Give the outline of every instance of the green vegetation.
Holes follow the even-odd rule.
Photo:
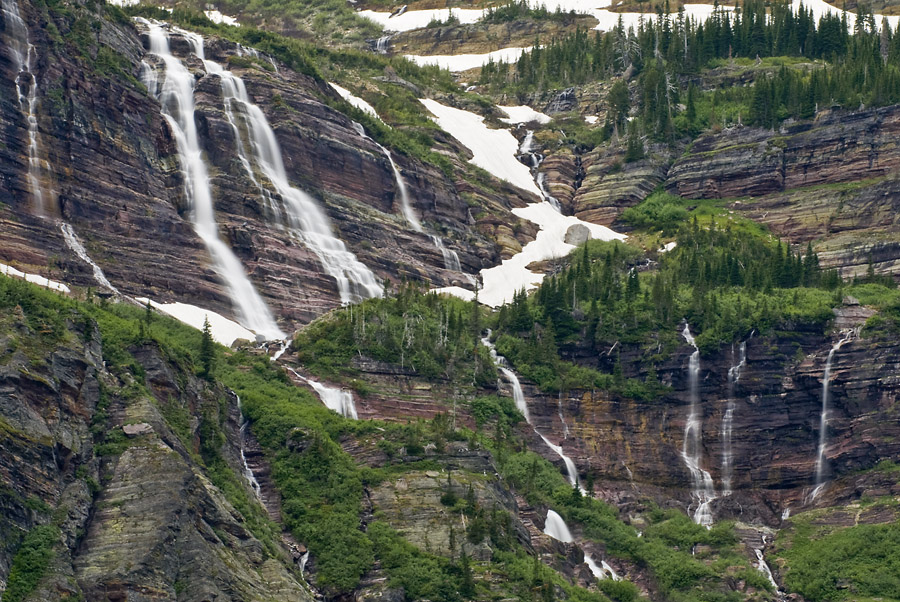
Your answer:
[[[663,142],[697,134],[704,128],[742,117],[744,122],[770,127],[787,118],[810,118],[819,109],[833,107],[882,106],[900,102],[900,38],[887,23],[875,24],[872,14],[861,8],[852,37],[846,19],[828,14],[816,20],[812,12],[802,7],[795,12],[789,4],[747,0],[737,12],[721,7],[700,24],[685,18],[683,10],[675,16],[664,15],[662,5],[656,5],[656,18],[641,23],[637,30],[620,25],[606,33],[578,31],[553,38],[548,42],[539,40],[515,62],[489,62],[481,71],[480,81],[496,93],[524,96],[530,93],[581,85],[627,73],[635,82],[627,95],[614,86],[607,97],[609,112],[604,131],[608,137],[617,126],[622,133],[625,118],[634,103],[638,118],[634,123],[640,134]],[[754,87],[732,86],[701,92],[692,81],[705,69],[743,58],[761,60],[747,71],[753,71]],[[779,57],[776,62],[764,61],[769,57]]]
[[[666,253],[652,253],[658,264],[648,264],[640,250],[626,244],[591,241],[570,257],[568,268],[546,279],[531,298],[521,293],[499,311],[496,346],[518,372],[549,393],[575,388],[608,390],[629,398],[652,400],[665,390],[656,379],[656,364],[682,344],[680,333],[686,320],[702,353],[712,353],[722,345],[745,338],[752,332],[763,333],[800,327],[824,332],[844,294],[859,290],[866,302],[885,309],[885,317],[872,321],[872,330],[893,325],[893,312],[900,302],[883,278],[844,289],[836,272],[822,270],[810,245],[802,254],[768,235],[755,223],[730,217],[720,201],[689,201],[658,191],[641,204],[626,211],[622,219],[642,229],[675,234],[676,248]],[[619,351],[637,352],[640,361],[623,366]]]
[[[529,0],[508,0],[505,4],[489,7],[481,22],[486,23],[508,23],[513,21],[526,19],[538,21],[543,21],[547,20],[565,22],[577,19],[577,13],[573,10],[569,12],[563,12],[559,7],[554,11],[549,11],[545,5],[533,6]]]
[[[314,373],[322,377],[347,379],[357,375],[351,364],[354,357],[363,357],[399,365],[427,378],[442,379],[471,386],[487,385],[496,382],[497,373],[488,352],[478,341],[485,323],[482,308],[476,303],[467,303],[455,298],[422,292],[416,284],[402,284],[395,297],[384,299],[371,299],[355,306],[334,311],[309,325],[298,334],[293,344],[300,361]]]
[[[778,535],[778,555],[786,564],[785,582],[790,589],[799,593],[812,602],[870,599],[900,600],[900,523],[873,525],[862,524],[846,528],[824,525],[819,520],[827,518],[828,511],[815,511],[792,517],[792,528]]]
[[[40,525],[31,529],[26,535],[13,560],[7,580],[7,587],[3,597],[4,602],[20,602],[26,599],[29,594],[35,590],[48,568],[53,556],[53,547],[60,539],[60,530],[54,525]]]

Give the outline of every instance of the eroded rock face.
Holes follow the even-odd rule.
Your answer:
[[[192,303],[229,316],[234,315],[228,295],[191,223],[176,146],[156,100],[137,83],[143,60],[155,64],[133,26],[100,18],[99,40],[120,57],[125,73],[105,76],[96,72],[76,55],[55,50],[43,30],[45,18],[23,0],[21,4],[38,57],[34,70],[38,85],[39,155],[46,160],[45,196],[54,200],[44,217],[38,217],[27,181],[27,127],[15,97],[11,63],[0,58],[0,123],[6,143],[0,151],[0,181],[9,195],[0,206],[0,221],[4,232],[0,260],[31,272],[50,275],[76,285],[97,287],[90,268],[65,246],[57,219],[69,222],[90,255],[123,294]],[[491,204],[489,216],[510,215],[506,193],[471,188],[471,183],[451,181],[436,167],[399,153],[393,153],[426,233],[416,233],[402,217],[397,183],[387,157],[372,140],[359,133],[351,120],[326,104],[339,99],[327,85],[281,66],[277,73],[247,66],[233,69],[243,79],[254,102],[263,109],[277,137],[292,184],[310,194],[331,218],[335,234],[381,279],[413,278],[437,286],[464,283],[465,275],[445,269],[443,255],[427,235],[439,234],[445,246],[457,252],[464,271],[471,274],[500,260],[491,229],[475,226],[465,194]],[[209,169],[220,236],[241,259],[244,269],[287,331],[339,304],[337,288],[308,247],[285,231],[267,208],[267,203],[239,160],[233,130],[226,117],[219,77],[207,74],[185,40],[172,35],[172,52],[184,59],[196,77],[196,120]],[[237,51],[236,45],[212,39],[205,41],[206,57],[225,65]],[[49,15],[58,31],[69,31],[71,17]]]
[[[201,442],[200,415],[221,425],[225,443],[218,453],[240,475],[237,399],[182,371],[153,345],[133,348],[133,355],[142,367],[149,396],[133,385],[130,373],[121,377],[107,370],[96,324],[86,319],[73,320],[58,338],[31,329],[19,311],[0,318],[0,347],[4,358],[0,370],[0,580],[5,585],[12,560],[26,533],[37,525],[52,525],[60,530],[52,563],[31,599],[53,600],[71,597],[100,600],[268,600],[274,595],[293,600],[312,600],[309,589],[295,571],[290,554],[276,542],[264,543],[246,528],[243,517],[211,482],[195,459]],[[177,434],[163,415],[186,417]]]
[[[825,267],[841,269],[844,277],[862,275],[871,261],[877,273],[900,274],[900,241],[897,236],[897,200],[900,190],[896,175],[900,160],[896,142],[900,129],[900,108],[895,106],[857,111],[823,111],[813,121],[787,126],[778,132],[754,128],[736,128],[698,138],[687,154],[677,160],[669,171],[665,185],[668,191],[686,198],[731,198],[754,197],[751,202],[735,202],[733,209],[772,228],[777,234],[802,245],[813,240]]]
[[[782,339],[753,337],[747,343],[747,362],[734,389],[734,409],[731,430],[732,465],[731,496],[720,498],[714,505],[718,517],[739,516],[778,525],[783,508],[804,506],[815,481],[815,464],[822,404],[822,380],[825,362],[833,340],[800,330]],[[540,432],[574,458],[582,474],[593,473],[602,495],[622,506],[643,493],[665,500],[679,499],[689,505],[691,480],[681,454],[688,411],[687,362],[691,350],[687,347],[658,369],[661,381],[674,389],[655,403],[627,400],[597,392],[575,392],[561,399],[551,398],[526,385],[532,419]],[[895,375],[899,347],[893,340],[866,338],[847,343],[835,354],[832,370],[826,457],[829,479],[841,479],[832,494],[843,496],[854,490],[852,475],[900,452],[898,410],[900,387]],[[729,368],[737,362],[737,346],[701,358],[700,395],[702,414],[702,467],[711,473],[718,493],[722,492]],[[545,456],[553,462],[552,451]]]

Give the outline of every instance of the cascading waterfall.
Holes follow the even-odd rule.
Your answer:
[[[68,247],[83,261],[91,266],[94,278],[99,284],[117,295],[121,295],[118,289],[109,282],[101,268],[92,260],[76,235],[71,225],[62,221],[60,226],[64,239]]]
[[[552,509],[548,509],[545,525],[543,533],[558,541],[565,543],[573,543],[574,539],[567,525],[562,517]],[[621,579],[612,568],[604,561],[598,566],[590,554],[584,551],[584,561],[597,579],[603,579],[610,578],[616,581]]]
[[[390,152],[387,148],[373,140],[389,161],[400,194],[401,206],[401,212],[414,231],[424,233],[423,227],[414,210],[409,196],[409,192],[404,179]],[[457,253],[451,249],[447,248],[440,237],[436,235],[428,234],[431,241],[442,254],[445,269],[451,271],[462,272],[461,264]],[[362,125],[354,121],[354,126],[361,137],[368,138]],[[468,282],[474,286],[476,282],[473,276],[469,274],[464,274]]]
[[[376,143],[379,148],[380,148],[387,158],[392,169],[396,184],[399,190],[401,201],[401,211],[409,224],[416,232],[423,233],[423,228],[412,206],[406,184],[389,150],[380,144]]]
[[[207,168],[203,158],[194,116],[194,77],[181,61],[171,54],[167,33],[160,24],[138,18],[148,29],[151,53],[160,58],[166,71],[149,76],[150,70],[144,69],[146,86],[160,101],[162,112],[175,138],[185,182],[185,194],[190,206],[194,229],[205,245],[217,273],[226,286],[240,323],[251,330],[268,339],[284,339],[285,335],[276,324],[271,313],[247,276],[239,260],[225,242],[221,240],[215,218],[212,193]],[[185,37],[190,40],[202,59],[202,38],[185,32]]]
[[[754,551],[758,561],[757,570],[763,574],[778,593],[780,588],[775,580],[772,572],[769,566],[765,560],[762,548],[756,548]],[[766,542],[766,538],[764,534],[762,537],[762,545],[765,546]]]
[[[199,35],[177,30],[192,42],[195,54],[203,61],[207,73],[220,77],[226,110],[235,132],[240,155],[245,169],[259,189],[263,187],[255,176],[245,149],[249,147],[254,161],[281,199],[284,219],[290,232],[316,255],[327,274],[336,280],[341,301],[345,304],[382,295],[382,289],[373,273],[350,252],[342,241],[333,235],[330,219],[310,195],[292,186],[286,172],[280,147],[273,131],[262,109],[251,101],[243,80],[214,61],[204,58],[203,38]],[[235,118],[240,113],[248,134],[246,139]],[[264,197],[271,203],[270,193],[263,191]]]
[[[311,386],[325,406],[335,412],[347,418],[358,420],[358,416],[353,396],[351,392],[346,390],[328,386],[313,380],[302,375],[292,368],[288,367],[288,370],[296,377]]]
[[[234,392],[239,412],[239,449],[244,475],[254,492],[257,498],[261,500],[261,486],[246,461],[244,443],[245,433],[248,423],[242,413],[240,397]]]
[[[378,54],[387,54],[388,52],[390,41],[393,35],[387,35],[380,37],[376,40],[375,49]]]
[[[506,367],[507,361],[503,356],[498,355],[495,348],[490,340],[491,333],[489,329],[486,336],[481,341],[489,350],[493,362],[510,384],[512,388],[515,405],[535,432],[549,448],[555,452],[563,461],[566,468],[567,477],[571,485],[578,488],[585,495],[589,493],[579,485],[577,468],[573,460],[564,453],[561,446],[554,444],[536,429],[532,423],[523,391],[517,375],[513,371]]]
[[[729,368],[728,375],[728,399],[726,411],[723,417],[722,426],[722,495],[727,496],[731,495],[733,463],[732,436],[735,405],[735,388],[746,362],[746,341],[740,343],[738,354],[738,361]],[[732,356],[734,362],[734,350],[732,346]]]
[[[2,0],[2,11],[4,15],[5,29],[9,37],[8,51],[16,71],[14,82],[20,109],[26,119],[28,135],[28,183],[34,202],[35,211],[41,216],[46,214],[47,208],[41,183],[43,164],[39,156],[38,125],[36,112],[37,106],[37,81],[32,71],[32,64],[37,50],[30,42],[27,25],[21,16],[16,0]]]
[[[693,516],[694,522],[710,529],[713,520],[710,504],[716,497],[713,481],[709,473],[701,468],[702,456],[702,422],[699,412],[699,375],[700,365],[698,348],[687,324],[682,333],[687,342],[695,348],[690,357],[688,370],[689,380],[690,408],[685,427],[682,457],[691,475],[693,488],[692,494],[698,505]]]
[[[558,200],[549,193],[546,187],[546,175],[538,171],[539,167],[543,162],[543,156],[532,151],[534,132],[531,130],[527,130],[526,134],[519,148],[520,162],[523,157],[527,157],[530,163],[532,173],[539,190],[544,199],[550,203],[558,212],[561,212],[561,206]]]
[[[847,331],[842,338],[833,345],[827,357],[823,375],[822,388],[822,408],[820,418],[819,434],[815,467],[815,486],[809,497],[810,502],[814,501],[824,488],[826,484],[826,464],[827,460],[826,453],[829,395],[832,364],[835,353],[846,343],[852,339],[853,331]]]

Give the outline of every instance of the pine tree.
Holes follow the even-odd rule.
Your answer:
[[[211,380],[215,362],[215,351],[209,322],[207,317],[205,317],[202,332],[201,343],[199,353],[199,359],[201,367],[201,376]]]

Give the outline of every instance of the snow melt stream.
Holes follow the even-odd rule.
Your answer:
[[[606,227],[583,221],[573,216],[563,216],[549,199],[520,208],[511,209],[513,214],[538,225],[540,229],[535,239],[526,245],[521,252],[495,266],[481,270],[483,286],[479,293],[479,301],[490,306],[497,307],[511,300],[514,294],[523,289],[530,290],[540,284],[545,275],[529,270],[528,266],[533,263],[565,256],[576,247],[565,242],[566,231],[574,225],[584,225],[589,231],[593,240],[623,240],[627,237]],[[485,125],[483,117],[467,111],[446,106],[429,99],[421,99],[422,103],[436,116],[438,125],[472,151],[474,155],[470,162],[489,171],[494,175],[542,198],[544,194],[536,184],[531,170],[516,158],[522,151],[515,137],[508,130],[490,129]],[[459,287],[447,287],[435,290],[471,300],[475,294]]]

